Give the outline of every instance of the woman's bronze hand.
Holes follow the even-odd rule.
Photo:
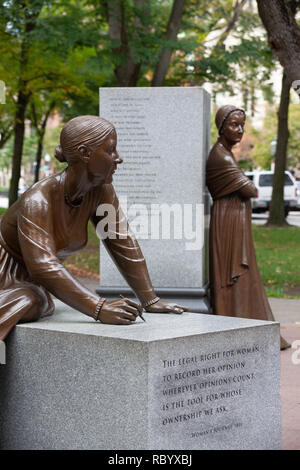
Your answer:
[[[102,306],[100,311],[99,318],[100,322],[108,324],[122,324],[126,325],[130,324],[136,320],[136,318],[142,314],[142,306],[135,302],[127,298],[122,298],[111,301],[105,301]]]
[[[159,300],[159,301],[149,306],[145,307],[145,311],[152,313],[172,313],[181,314],[185,311],[189,311],[189,309],[180,305],[171,302]]]

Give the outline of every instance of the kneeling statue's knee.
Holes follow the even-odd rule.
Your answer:
[[[21,296],[19,300],[22,303],[21,308],[24,309],[24,314],[20,320],[20,322],[28,322],[37,320],[40,316],[45,308],[45,300],[43,297],[42,292],[41,294],[34,289],[28,288],[24,288]]]

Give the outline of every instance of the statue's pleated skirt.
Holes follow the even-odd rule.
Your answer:
[[[215,200],[212,208],[210,226],[210,284],[213,313],[226,316],[249,318],[270,321],[274,321],[274,317],[268,301],[260,274],[258,269],[252,235],[251,220],[251,205],[250,200],[243,200],[236,193],[226,197]],[[290,346],[281,337],[281,349]]]
[[[34,321],[42,316],[51,315],[54,311],[54,305],[49,293],[42,287],[37,285],[31,281],[25,266],[15,259],[6,251],[4,247],[0,244],[0,340],[4,340],[8,334],[17,323]]]

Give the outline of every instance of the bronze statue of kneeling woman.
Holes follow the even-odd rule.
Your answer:
[[[210,285],[213,314],[249,318],[270,321],[275,321],[267,298],[257,265],[252,235],[251,220],[251,197],[255,197],[257,190],[253,183],[238,166],[232,151],[233,146],[240,142],[243,135],[246,116],[244,111],[233,106],[227,105],[219,109],[216,115],[216,123],[219,133],[219,139],[213,147],[209,155],[206,168],[206,183],[213,199],[210,226]],[[290,346],[281,336],[281,350]]]
[[[3,340],[17,323],[34,321],[54,313],[54,306],[50,293],[73,308],[103,323],[127,325],[135,321],[143,307],[131,300],[122,298],[110,301],[101,298],[80,284],[68,271],[63,264],[67,256],[83,248],[87,242],[87,227],[90,219],[96,227],[100,219],[95,213],[100,204],[112,204],[116,212],[116,233],[122,221],[124,227],[124,217],[112,184],[113,174],[122,161],[116,149],[117,137],[114,126],[104,119],[94,116],[83,116],[72,119],[63,127],[60,139],[61,145],[57,147],[55,157],[68,163],[67,168],[61,172],[39,181],[23,194],[21,198],[0,218],[0,340]],[[181,313],[187,309],[173,303],[161,301],[154,291],[140,247],[132,232],[128,230],[126,238],[114,237],[106,238],[103,242],[120,271],[147,312],[168,312]]]

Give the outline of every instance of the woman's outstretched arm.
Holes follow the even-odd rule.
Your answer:
[[[90,218],[96,228],[98,234],[102,239],[103,243],[117,267],[143,305],[155,299],[156,295],[150,279],[146,263],[138,242],[130,229],[126,218],[120,206],[114,189],[112,185],[105,185],[101,194],[101,204],[109,205],[115,218],[108,228],[108,232],[100,234],[99,223],[105,216],[97,216],[96,213]]]

